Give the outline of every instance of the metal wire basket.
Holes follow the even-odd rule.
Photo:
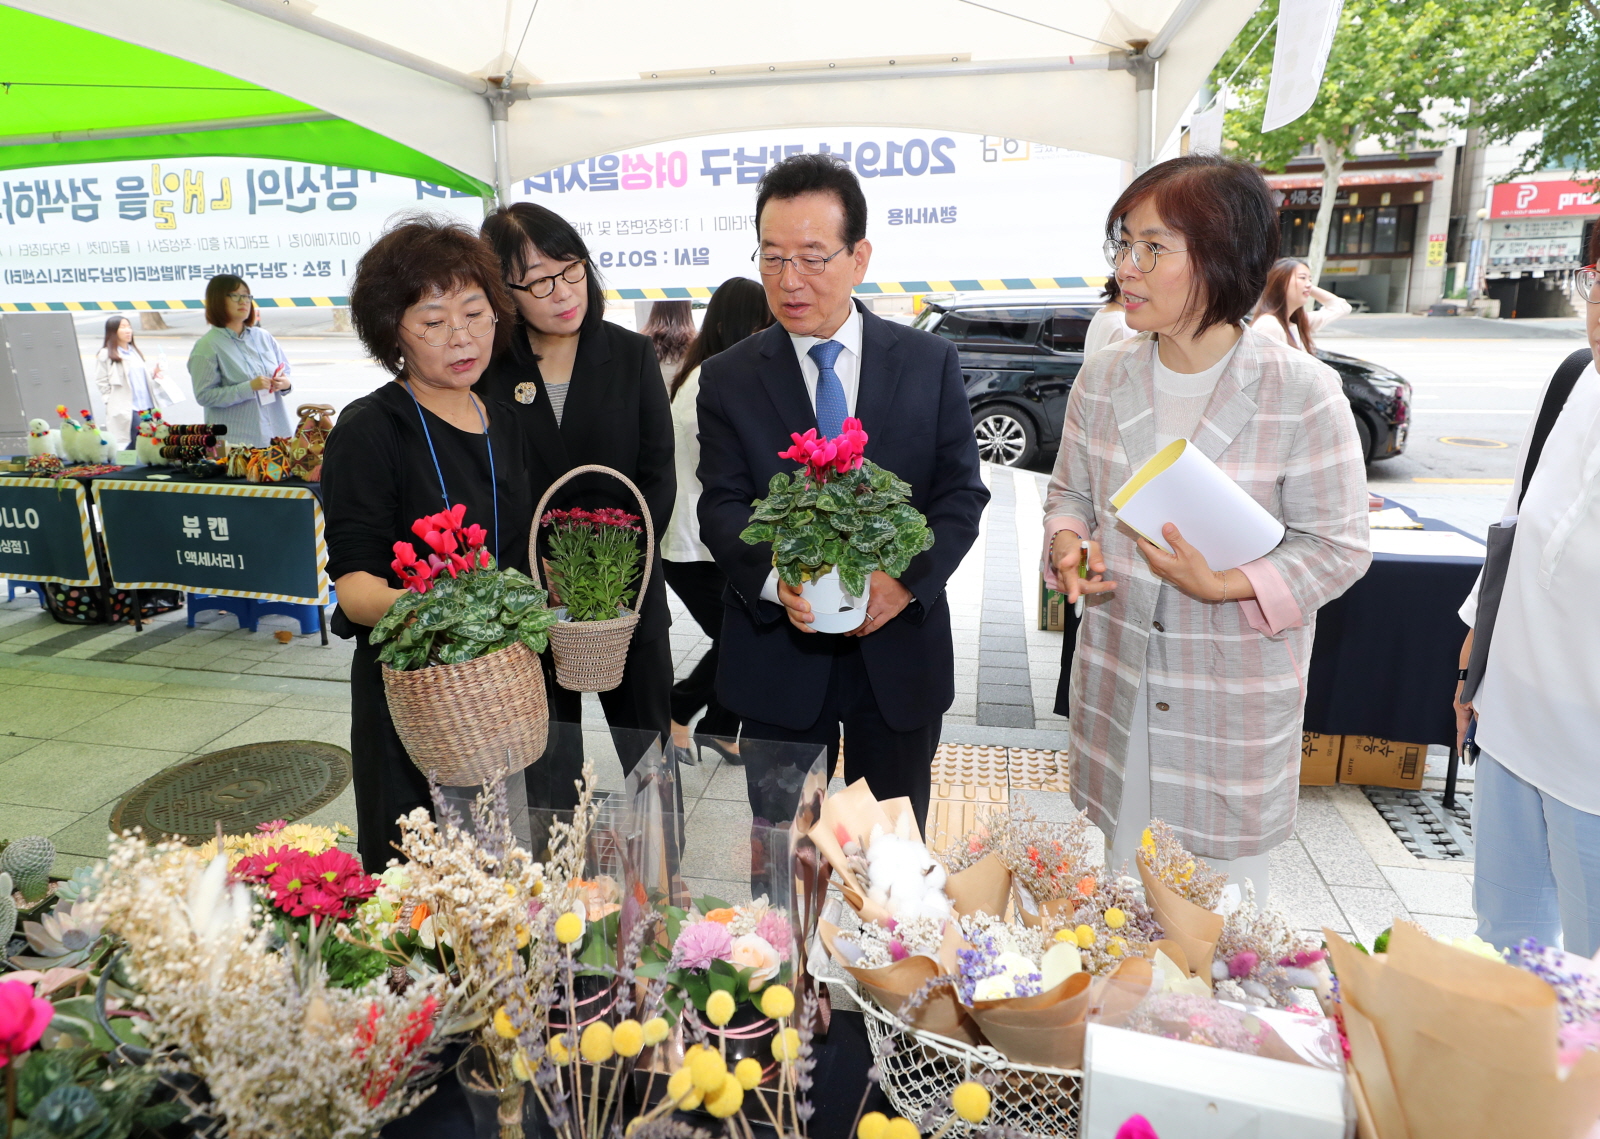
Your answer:
[[[915,1122],[931,1110],[941,1120],[949,1116],[949,1095],[961,1083],[972,1078],[988,1085],[993,1096],[990,1117],[978,1126],[958,1121],[949,1134],[963,1136],[1003,1124],[1033,1139],[1077,1139],[1082,1108],[1082,1071],[1013,1063],[992,1047],[967,1045],[909,1028],[883,1009],[856,985],[832,982],[836,993],[842,988],[863,1013],[883,1089],[896,1111]]]

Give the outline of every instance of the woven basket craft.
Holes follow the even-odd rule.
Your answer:
[[[547,739],[548,709],[541,665],[537,656],[520,641],[496,652],[458,664],[437,664],[414,670],[398,670],[382,665],[386,697],[396,731],[414,765],[444,786],[472,786],[524,769],[544,754]]]
[[[600,692],[614,690],[622,681],[632,637],[640,616],[637,610],[624,609],[617,618],[595,621],[561,620],[549,629],[551,652],[559,686],[575,692]],[[541,519],[554,492],[577,475],[593,472],[608,474],[621,482],[635,495],[647,538],[643,572],[636,595],[641,606],[649,581],[655,551],[655,536],[648,506],[636,485],[619,471],[595,463],[572,468],[550,485],[535,510],[530,538],[530,569],[534,580],[542,585],[537,540]]]

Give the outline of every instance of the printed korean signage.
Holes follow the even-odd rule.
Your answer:
[[[53,479],[0,478],[0,575],[15,581],[40,581],[83,586],[99,586],[100,578],[93,547],[87,498],[82,483],[68,479],[58,488]]]
[[[1568,180],[1507,182],[1493,187],[1490,214],[1491,218],[1507,218],[1553,216],[1578,217],[1600,215],[1600,189]]]
[[[156,307],[199,307],[207,279],[221,272],[245,277],[263,304],[344,297],[353,265],[397,212],[420,209],[452,212],[475,227],[482,218],[482,200],[415,180],[345,168],[228,158],[165,163],[125,162],[0,171],[0,304],[154,302]]]
[[[1496,269],[1523,268],[1574,267],[1582,263],[1582,218],[1555,218],[1494,221],[1490,223],[1489,266]]]
[[[991,136],[880,128],[848,128],[705,136],[586,159],[517,183],[514,196],[539,203],[563,215],[581,231],[608,286],[626,296],[633,290],[708,288],[733,275],[755,276],[754,204],[758,180],[775,161],[797,153],[831,153],[850,165],[861,180],[869,205],[868,235],[873,248],[867,289],[1026,288],[1101,278],[1107,271],[1100,250],[1106,211],[1124,184],[1122,164],[1112,159]]]

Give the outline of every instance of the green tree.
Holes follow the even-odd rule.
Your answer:
[[[1340,174],[1359,142],[1368,138],[1399,152],[1444,144],[1434,133],[1455,120],[1486,75],[1503,69],[1507,58],[1526,57],[1534,0],[1345,0],[1317,101],[1302,118],[1269,133],[1260,131],[1271,72],[1274,35],[1263,35],[1278,15],[1278,0],[1266,0],[1218,64],[1219,75],[1233,75],[1228,94],[1231,106],[1225,117],[1225,141],[1233,155],[1278,172],[1311,146],[1324,163],[1322,198],[1312,235],[1309,260],[1314,280],[1320,278]]]

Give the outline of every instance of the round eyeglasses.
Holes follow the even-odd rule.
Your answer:
[[[1113,238],[1106,241],[1103,246],[1103,252],[1108,263],[1114,270],[1120,268],[1123,259],[1131,253],[1134,266],[1140,273],[1149,273],[1154,271],[1159,257],[1167,254],[1187,252],[1187,249],[1165,249],[1143,240],[1135,241],[1131,243]]]
[[[543,299],[552,295],[558,278],[569,284],[582,284],[586,279],[586,262],[581,259],[570,264],[559,273],[534,279],[526,284],[518,284],[507,282],[509,288],[528,293],[532,298]]]
[[[463,326],[453,326],[446,320],[426,321],[421,327],[408,329],[424,340],[429,346],[442,347],[449,343],[454,333],[463,329],[475,338],[481,338],[490,334],[497,323],[497,317],[492,313],[487,313],[469,319]]]
[[[1600,304],[1600,269],[1595,266],[1590,266],[1577,270],[1575,277],[1575,281],[1577,292],[1588,304]]]
[[[782,274],[785,262],[793,263],[798,273],[805,275],[819,275],[825,272],[829,263],[847,250],[849,245],[828,256],[802,255],[790,258],[756,252],[752,254],[752,260],[756,262],[761,276],[778,276]]]

